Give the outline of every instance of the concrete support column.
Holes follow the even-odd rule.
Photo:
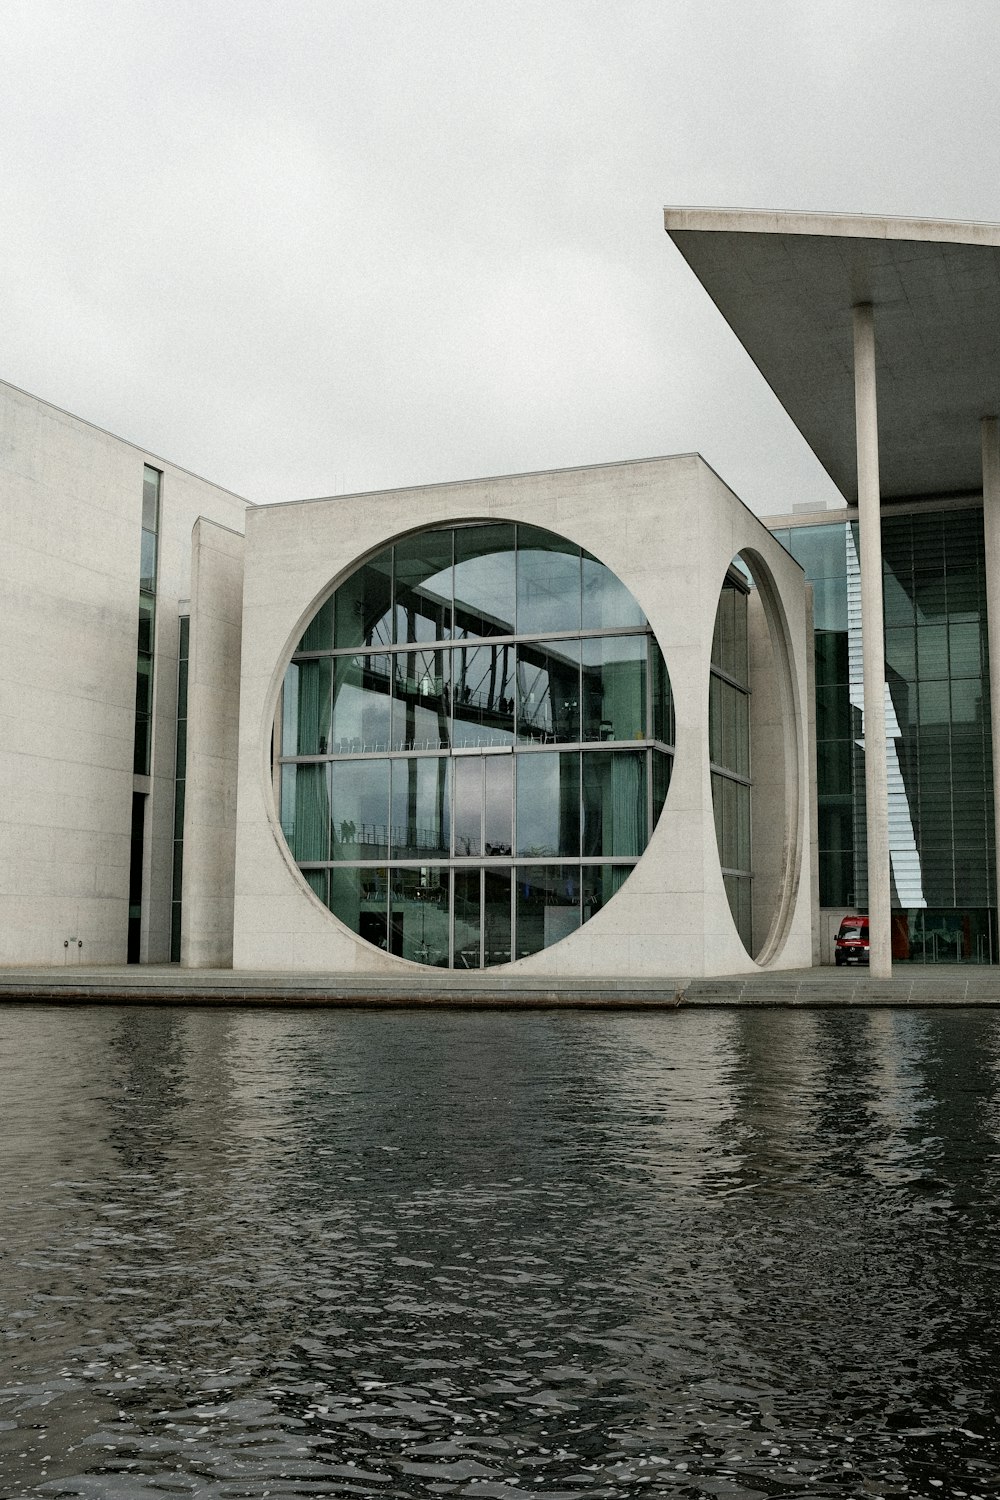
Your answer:
[[[1000,838],[1000,421],[995,415],[982,418],[981,429],[985,562],[989,658],[993,768],[993,795],[995,828]],[[1000,865],[995,865],[994,900],[1000,887]]]
[[[882,567],[874,317],[872,305],[863,303],[853,308],[854,357],[861,585],[868,882],[870,933],[870,974],[877,979],[891,977],[891,915],[886,738]]]

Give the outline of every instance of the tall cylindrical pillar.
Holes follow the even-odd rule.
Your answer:
[[[994,415],[981,420],[981,434],[987,623],[988,632],[993,770],[993,799],[995,827],[1000,845],[1000,420]],[[994,901],[1000,889],[1000,868],[995,864]]]
[[[868,908],[870,928],[870,973],[875,978],[891,977],[891,905],[889,852],[881,531],[874,314],[871,304],[860,304],[853,308],[854,357],[861,588],[868,882]]]

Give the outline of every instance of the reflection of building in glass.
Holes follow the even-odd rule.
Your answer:
[[[394,955],[436,966],[479,968],[526,957],[565,937],[607,903],[643,853],[666,796],[673,753],[673,709],[664,661],[639,605],[614,575],[579,546],[536,527],[509,524],[448,527],[412,536],[379,553],[336,589],[305,628],[286,674],[276,742],[282,832],[311,889],[349,929]]]

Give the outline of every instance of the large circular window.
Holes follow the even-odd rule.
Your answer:
[[[429,530],[402,539],[361,566],[321,605],[298,643],[285,677],[275,736],[281,826],[294,860],[313,891],[348,928],[384,951],[430,966],[479,969],[531,955],[576,930],[617,892],[644,851],[666,796],[673,756],[673,710],[665,665],[641,608],[623,584],[598,559],[551,532],[522,524],[470,524]]]

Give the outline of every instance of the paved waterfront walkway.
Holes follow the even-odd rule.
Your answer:
[[[183,969],[178,966],[0,968],[0,1002],[261,1005],[404,1007],[449,1006],[472,1008],[669,1008],[684,1006],[839,1006],[1000,1005],[1000,967],[897,965],[890,981],[871,980],[866,969],[828,967],[713,979],[683,977],[612,982],[580,978],[553,979],[488,972],[479,976],[435,970],[404,976],[309,974],[291,976],[281,972]]]

